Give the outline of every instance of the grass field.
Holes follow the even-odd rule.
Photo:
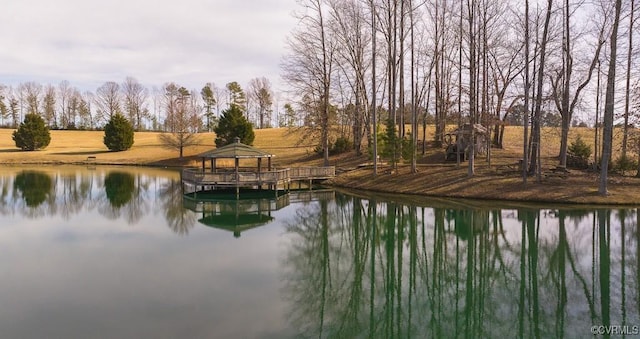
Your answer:
[[[609,184],[609,196],[603,197],[597,194],[598,173],[574,170],[565,178],[544,175],[539,182],[534,178],[529,178],[527,186],[522,185],[521,173],[513,167],[522,157],[522,127],[507,127],[504,139],[504,149],[492,149],[490,165],[486,158],[476,159],[476,175],[468,178],[466,163],[458,168],[455,163],[444,162],[444,149],[429,147],[424,155],[419,152],[418,173],[410,173],[408,165],[400,165],[397,173],[390,174],[389,168],[380,164],[380,174],[374,177],[371,168],[361,166],[369,161],[366,155],[356,156],[354,152],[332,156],[329,162],[337,167],[339,176],[331,181],[335,186],[384,192],[433,196],[577,203],[620,204],[640,204],[640,179],[628,176],[612,175]],[[211,133],[199,134],[199,145],[185,149],[185,159],[178,159],[178,151],[164,148],[155,132],[136,132],[132,149],[121,152],[109,152],[102,142],[104,133],[100,131],[51,131],[51,143],[45,150],[25,152],[16,148],[11,136],[13,129],[0,129],[0,164],[58,164],[85,163],[88,157],[95,157],[95,164],[111,164],[173,166],[198,165],[199,161],[198,154],[213,149],[215,135]],[[256,136],[253,146],[275,154],[273,165],[279,167],[322,165],[323,161],[314,151],[315,146],[308,141],[301,142],[304,131],[283,129],[255,130]],[[559,129],[546,128],[543,132],[542,163],[545,174],[558,164],[557,156],[559,148]],[[573,128],[569,139],[573,141],[578,134],[593,148],[595,130],[587,128]],[[618,130],[614,150],[614,159],[621,140]],[[432,139],[433,129],[428,127],[427,140]],[[366,145],[362,148],[366,154]]]
[[[126,151],[118,152],[110,152],[103,143],[104,131],[51,131],[51,142],[48,147],[43,150],[28,152],[17,149],[12,139],[13,129],[0,129],[0,161],[4,164],[48,164],[81,163],[86,161],[89,156],[94,157],[97,164],[159,165],[184,165],[192,163],[195,155],[215,148],[215,133],[203,133],[198,136],[198,145],[186,148],[184,153],[185,159],[178,159],[178,151],[174,149],[167,149],[159,142],[159,132],[136,132],[134,138],[134,144],[132,148]],[[276,164],[287,165],[298,160],[304,160],[312,150],[313,146],[296,145],[299,133],[291,133],[284,129],[267,129],[257,131],[257,136],[253,146],[272,152],[276,155]]]

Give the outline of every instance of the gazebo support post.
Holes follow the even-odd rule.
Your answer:
[[[261,168],[261,158],[258,158],[258,190],[261,191],[262,189],[262,185]]]
[[[239,181],[240,183],[239,172],[239,158],[236,157],[235,160],[235,168],[236,194],[236,199],[240,198],[239,197],[239,192],[240,188]]]

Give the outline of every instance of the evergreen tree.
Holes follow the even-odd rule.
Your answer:
[[[104,143],[110,151],[122,151],[130,149],[134,142],[134,130],[132,125],[125,117],[116,112],[105,126],[104,130],[105,132]]]
[[[216,86],[211,83],[207,83],[202,89],[200,93],[204,104],[206,123],[206,127],[207,131],[212,131],[215,127],[217,123],[214,114],[213,109],[217,102],[214,92],[213,87]]]
[[[24,122],[20,124],[19,128],[13,132],[13,139],[17,147],[23,150],[30,151],[41,149],[49,145],[51,139],[49,130],[46,126],[44,120],[38,115],[34,113],[26,114]]]
[[[384,144],[380,155],[390,160],[389,161],[395,171],[397,168],[397,163],[399,159],[400,145],[401,141],[397,135],[394,120],[391,118],[387,118],[386,125],[385,134],[380,137]]]
[[[229,109],[223,111],[223,115],[220,119],[218,126],[214,130],[217,136],[215,140],[216,146],[220,147],[234,142],[235,137],[239,137],[241,142],[248,145],[252,145],[255,136],[252,125],[243,115],[242,110],[236,105],[232,105]]]

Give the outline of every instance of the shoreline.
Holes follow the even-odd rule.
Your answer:
[[[446,199],[460,199],[477,201],[483,204],[499,203],[514,204],[524,203],[531,204],[554,204],[578,207],[592,205],[606,207],[625,206],[640,206],[640,190],[628,186],[640,187],[640,178],[615,176],[610,179],[608,196],[599,196],[597,188],[597,176],[591,173],[572,176],[565,179],[557,178],[545,178],[540,182],[536,182],[536,177],[530,177],[524,190],[521,176],[499,174],[493,169],[484,167],[476,168],[476,176],[468,177],[466,167],[457,168],[445,165],[419,166],[418,173],[410,174],[408,166],[400,165],[397,174],[389,174],[387,169],[374,177],[371,168],[339,169],[337,176],[326,181],[320,185],[354,192],[363,191],[373,194],[391,195],[403,199],[415,200]],[[192,166],[193,157],[186,157],[181,161],[173,160],[146,162],[98,162],[51,160],[45,161],[32,161],[1,163],[1,167],[27,167],[35,165],[46,166],[115,166],[181,169]]]
[[[408,167],[399,167],[399,174],[379,174],[375,178],[370,170],[357,169],[343,173],[327,181],[328,186],[352,190],[363,190],[373,193],[396,194],[410,197],[429,198],[468,199],[485,201],[544,204],[615,206],[640,206],[640,190],[630,186],[640,187],[640,178],[631,177],[613,176],[609,180],[607,197],[598,194],[597,175],[592,173],[581,173],[572,170],[575,174],[564,179],[559,177],[547,177],[538,182],[535,177],[529,177],[527,185],[523,188],[522,177],[514,174],[506,175],[496,173],[495,169],[487,168],[476,169],[476,176],[468,177],[466,168],[444,168],[444,166],[419,167],[418,173],[410,174]],[[443,171],[451,173],[444,178],[438,174]],[[438,177],[429,181],[429,177]]]
[[[390,174],[390,167],[380,164],[378,175],[374,178],[367,155],[356,156],[355,151],[332,156],[330,164],[336,167],[336,177],[326,181],[327,186],[374,193],[397,194],[409,197],[471,199],[489,201],[611,206],[640,206],[640,178],[611,174],[608,183],[609,196],[598,195],[598,173],[571,169],[566,176],[554,174],[551,169],[558,163],[554,152],[548,150],[541,159],[544,175],[539,183],[535,177],[529,177],[527,185],[523,186],[521,174],[514,166],[519,159],[517,140],[511,140],[507,148],[493,150],[493,166],[485,161],[477,161],[474,176],[468,177],[466,163],[457,168],[455,163],[443,162],[443,150],[439,148],[430,149],[419,160],[417,173],[411,174],[409,165],[398,165],[398,173]],[[119,152],[109,152],[102,143],[103,131],[52,131],[52,142],[45,150],[27,152],[17,149],[11,138],[12,129],[0,129],[0,166],[19,166],[30,167],[74,165],[79,166],[133,166],[155,168],[177,169],[200,165],[198,155],[215,148],[213,133],[199,134],[199,144],[185,149],[185,158],[179,159],[176,149],[168,149],[160,143],[158,132],[136,132],[134,145],[130,150]],[[314,145],[300,145],[301,132],[284,129],[265,129],[256,131],[257,137],[254,147],[270,152],[275,156],[273,166],[279,168],[289,167],[322,166],[322,158],[314,152]]]

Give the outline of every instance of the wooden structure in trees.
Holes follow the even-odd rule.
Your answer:
[[[463,161],[468,158],[468,153],[470,149],[474,149],[475,154],[485,154],[488,146],[489,137],[487,128],[479,124],[471,124],[467,123],[449,133],[445,134],[446,151],[445,156],[445,160],[451,160],[455,161],[459,155],[461,160]]]

